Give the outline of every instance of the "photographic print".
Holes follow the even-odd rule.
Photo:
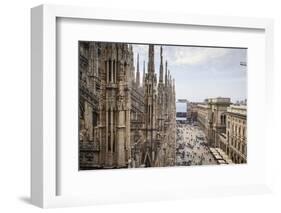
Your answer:
[[[210,165],[242,164],[247,162],[247,48],[190,46],[157,44],[142,44],[90,41],[78,41],[79,79],[79,170],[135,168]]]

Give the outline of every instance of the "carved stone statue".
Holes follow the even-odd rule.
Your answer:
[[[80,127],[79,140],[85,142],[87,141],[88,137],[88,130],[86,129],[84,120],[80,120]]]

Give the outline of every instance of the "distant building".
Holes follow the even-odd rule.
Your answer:
[[[188,100],[186,99],[177,99],[177,102],[180,103],[188,103]]]
[[[176,122],[179,123],[187,123],[187,100],[183,101],[183,99],[179,99],[181,100],[177,100],[176,105]]]
[[[246,163],[247,151],[246,123],[247,117],[246,105],[246,101],[239,105],[232,105],[229,98],[220,98],[215,98],[207,99],[201,104],[197,104],[197,108],[194,107],[192,108],[197,109],[197,119],[200,125],[203,129],[208,139],[209,146],[222,149],[229,157],[235,163]]]
[[[223,132],[225,132],[226,114],[226,110],[227,108],[230,104],[230,99],[228,98],[224,98],[218,97],[220,98],[211,98],[207,100],[205,100],[204,104],[199,104],[198,107],[198,120],[204,130],[209,142],[209,145],[213,147],[218,147],[218,135]]]
[[[190,103],[189,109],[190,115],[190,121],[191,123],[196,125],[197,124],[198,110],[198,103]]]

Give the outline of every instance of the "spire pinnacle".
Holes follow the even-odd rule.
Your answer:
[[[145,59],[143,62],[143,76],[142,76],[143,78],[142,83],[143,88],[145,84]]]
[[[159,83],[163,83],[163,50],[161,45],[160,50],[160,69],[159,74],[160,72],[159,79]]]
[[[139,53],[137,56],[137,66],[136,81],[136,86],[139,87],[140,85],[140,79],[139,64]]]
[[[154,65],[154,45],[150,44],[149,47],[149,54],[148,69],[148,73],[154,73],[154,68],[155,70]]]
[[[165,66],[165,85],[167,85],[168,81],[168,73],[167,72],[168,68],[166,67],[168,67],[168,63],[166,59]]]

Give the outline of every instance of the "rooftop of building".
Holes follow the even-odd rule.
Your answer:
[[[214,98],[208,98],[208,103],[224,103],[229,104],[230,102],[230,98],[222,97],[218,97]]]
[[[229,105],[231,106],[227,107],[227,112],[234,113],[234,114],[247,115],[247,106],[245,105]]]
[[[198,104],[197,107],[202,108],[209,108],[209,105],[208,104],[200,103],[202,104]]]
[[[177,99],[177,102],[180,103],[187,103],[189,101],[186,99]]]

